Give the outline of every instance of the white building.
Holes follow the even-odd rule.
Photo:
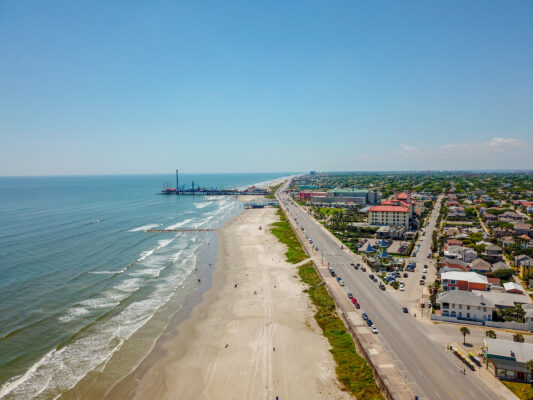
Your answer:
[[[492,320],[492,313],[494,308],[495,308],[493,303],[482,295],[476,295],[470,292],[462,291],[451,291],[447,292],[443,292],[438,296],[437,301],[440,305],[441,315],[445,316],[477,321],[488,321]]]

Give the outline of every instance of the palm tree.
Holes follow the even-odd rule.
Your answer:
[[[493,330],[490,330],[486,331],[486,337],[493,339],[496,339],[497,336],[495,331]]]
[[[466,327],[461,327],[460,330],[461,333],[463,334],[464,338],[463,344],[466,344],[466,336],[467,334],[470,335],[470,332],[468,328]]]
[[[530,360],[526,362],[526,368],[528,368],[531,374],[532,373],[533,375],[533,359],[530,359]]]
[[[518,333],[513,335],[513,340],[514,342],[518,342],[522,343],[524,342],[524,338],[522,334]]]

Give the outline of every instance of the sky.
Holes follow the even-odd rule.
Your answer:
[[[0,176],[164,173],[178,168],[184,172],[233,172],[508,169],[533,169],[533,2],[529,1],[266,1],[56,1],[52,2],[5,0],[0,1]]]

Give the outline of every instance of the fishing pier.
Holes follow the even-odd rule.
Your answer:
[[[170,187],[168,182],[159,194],[166,195],[185,195],[208,196],[231,196],[254,195],[267,195],[271,193],[267,190],[253,186],[243,190],[234,189],[212,188],[203,188],[197,185],[195,187],[195,183],[193,180],[190,186],[186,185],[179,186],[179,174],[177,169],[176,172],[176,188]]]

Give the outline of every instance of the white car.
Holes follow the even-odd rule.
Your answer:
[[[399,288],[400,291],[404,291],[405,289],[405,284],[402,282],[401,281]]]
[[[370,327],[373,334],[378,334],[378,332],[377,328],[373,325],[370,326],[372,327]]]

